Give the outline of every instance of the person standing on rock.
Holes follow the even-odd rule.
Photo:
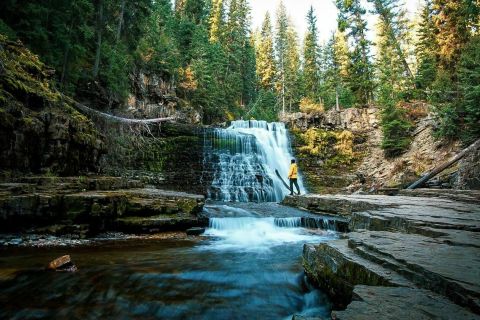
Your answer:
[[[290,180],[290,195],[294,195],[293,186],[294,184],[297,190],[299,196],[300,195],[300,191],[299,186],[297,181],[298,175],[298,170],[297,166],[296,161],[295,159],[292,159],[288,175],[288,179]]]

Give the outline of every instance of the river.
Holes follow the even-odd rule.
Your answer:
[[[18,271],[15,279],[0,281],[0,319],[75,318],[90,319],[290,319],[295,314],[328,317],[330,310],[330,304],[325,294],[313,288],[306,282],[302,266],[301,252],[304,243],[318,243],[336,238],[337,234],[332,231],[299,227],[294,217],[307,214],[287,207],[282,213],[281,207],[275,204],[244,204],[237,205],[211,204],[204,209],[210,217],[210,226],[202,237],[191,237],[181,240],[107,240],[70,248],[7,248],[1,250],[0,269],[13,269]],[[80,270],[75,273],[46,272],[42,269],[52,258],[69,253]]]

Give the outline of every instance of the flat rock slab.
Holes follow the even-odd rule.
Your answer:
[[[419,197],[375,195],[317,195],[313,194],[302,196],[288,196],[284,199],[283,204],[303,208],[320,213],[334,213],[350,219],[350,230],[358,229],[385,230],[423,233],[422,227],[450,229],[459,229],[473,231],[480,231],[480,206],[476,204],[450,200],[436,197]]]
[[[419,189],[404,189],[400,190],[398,194],[400,195],[416,197],[436,197],[448,199],[458,201],[480,204],[480,190],[462,190],[442,189],[438,189],[423,188]]]
[[[310,195],[295,197],[287,197],[284,202],[289,205],[309,209],[319,213],[326,211],[337,214],[349,220],[349,230],[344,239],[333,241],[316,246],[306,245],[303,253],[305,271],[308,277],[329,293],[336,308],[344,308],[355,295],[356,288],[363,285],[374,286],[394,286],[427,290],[475,313],[480,315],[480,206],[474,201],[475,193],[457,192],[455,198],[469,197],[469,201],[460,201],[448,199],[446,192],[440,197],[424,197],[439,194],[423,191],[410,196],[362,195]],[[384,308],[396,308],[395,304],[386,303]],[[370,318],[378,318],[369,314]]]
[[[432,238],[420,235],[399,233],[371,231],[353,232],[349,234],[349,245],[356,253],[385,266],[386,264],[393,271],[403,274],[418,286],[441,294],[462,305],[467,306],[480,313],[480,242],[476,241],[475,247],[468,244],[453,246],[444,242],[441,237],[437,238]]]
[[[420,320],[442,319],[449,320],[458,319],[469,320],[480,319],[480,316],[474,314],[439,295],[426,290],[402,287],[389,287],[367,286],[360,285],[355,287],[354,294],[357,298],[343,311],[336,311],[332,312],[332,319],[343,320],[372,320],[370,319],[383,320],[411,319]]]
[[[138,222],[140,218],[146,218],[160,215],[166,219],[145,219],[150,221],[149,225],[164,225],[175,224],[178,228],[182,226],[189,227],[202,225],[192,221],[198,221],[197,217],[202,211],[205,200],[204,196],[151,188],[133,188],[114,190],[96,190],[76,192],[49,190],[38,191],[27,193],[18,193],[17,189],[22,186],[9,184],[0,189],[0,232],[24,231],[31,227],[42,227],[54,225],[60,225],[67,226],[80,224],[89,226],[88,234],[94,234],[100,232],[117,230],[118,219],[128,217]]]

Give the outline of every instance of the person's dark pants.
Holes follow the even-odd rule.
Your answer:
[[[300,191],[299,186],[297,180],[297,178],[291,178],[290,181],[290,195],[293,195],[293,186],[294,184],[297,190],[298,194],[300,194]]]

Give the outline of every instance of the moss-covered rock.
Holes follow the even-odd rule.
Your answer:
[[[356,177],[354,173],[358,160],[362,157],[362,153],[357,150],[356,145],[358,142],[356,135],[347,130],[339,130],[335,131],[320,129],[310,128],[306,131],[292,130],[293,136],[293,143],[298,159],[299,166],[306,183],[309,192],[322,193],[336,192],[349,185]]]
[[[0,35],[0,58],[1,63],[0,93],[0,170],[38,173],[47,172],[63,175],[76,174],[80,172],[98,172],[100,158],[104,151],[104,145],[101,137],[89,120],[63,101],[60,93],[54,89],[51,79],[54,71],[48,68],[33,54],[20,43],[8,41],[4,36]]]

